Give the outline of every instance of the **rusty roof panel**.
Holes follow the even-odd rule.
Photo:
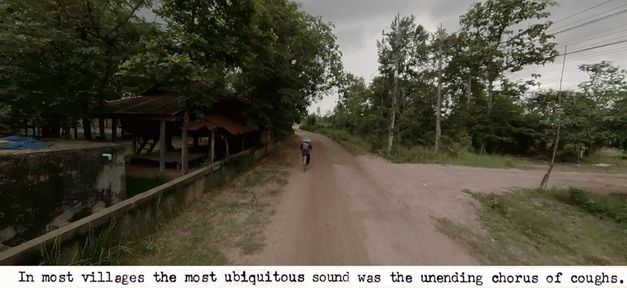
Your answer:
[[[180,112],[181,110],[178,105],[176,96],[170,95],[157,95],[153,96],[142,96],[125,99],[110,101],[105,104],[105,114],[131,114],[136,115],[141,114],[150,115],[173,116]]]
[[[205,122],[212,124],[217,127],[220,127],[226,130],[230,133],[234,135],[247,133],[248,131],[245,125],[218,114],[211,114],[204,117]]]

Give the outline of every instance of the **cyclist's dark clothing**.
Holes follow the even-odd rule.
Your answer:
[[[302,143],[301,143],[300,147],[302,155],[305,156],[306,156],[306,164],[309,165],[310,159],[310,150],[312,150],[312,146],[310,143],[306,142]]]

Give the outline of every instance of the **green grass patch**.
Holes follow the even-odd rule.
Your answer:
[[[485,264],[498,265],[625,265],[627,261],[627,228],[624,221],[627,202],[626,197],[597,195],[576,189],[543,191],[531,190],[518,190],[503,194],[472,194],[480,204],[479,219],[487,231],[481,233],[445,220],[439,220],[439,228],[445,233],[466,243]]]
[[[127,198],[129,198],[144,192],[168,182],[168,180],[164,178],[154,177],[156,178],[148,178],[132,176],[127,175],[126,180],[126,192]]]
[[[309,127],[306,128],[313,129],[308,131],[316,132],[324,135],[332,139],[337,142],[352,153],[356,155],[364,154],[368,152],[372,149],[370,144],[363,139],[346,131],[322,126],[317,126],[313,128]]]
[[[411,148],[399,147],[395,148],[392,154],[389,158],[394,162],[399,163],[427,163],[448,164],[479,167],[498,168],[525,167],[532,163],[522,158],[507,155],[479,154],[465,151],[457,152],[440,152],[436,153],[433,149],[420,146],[416,146]]]
[[[605,148],[597,151],[585,158],[582,163],[591,165],[598,164],[609,164],[613,167],[620,168],[627,168],[627,153],[622,150]]]
[[[258,166],[228,182],[228,185],[210,187],[210,192],[189,207],[182,210],[180,214],[161,223],[156,232],[148,237],[130,242],[120,262],[126,265],[225,265],[238,258],[256,253],[264,246],[264,228],[271,214],[274,197],[288,181],[289,173],[289,158],[292,151],[289,147],[294,147],[296,139],[288,139],[278,146],[276,151],[270,155]]]
[[[571,188],[567,190],[553,190],[552,192],[555,198],[564,203],[568,204],[592,215],[612,220],[623,225],[627,228],[627,194],[614,194],[607,196],[603,196],[591,193],[575,188]]]

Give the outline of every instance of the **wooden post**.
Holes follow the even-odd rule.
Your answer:
[[[160,172],[164,172],[165,170],[165,163],[166,143],[165,145],[166,139],[166,123],[164,119],[160,119],[160,140],[159,138],[160,145],[159,149],[160,151]],[[136,143],[136,141],[133,142]]]
[[[117,119],[113,118],[111,119],[112,123],[111,127],[112,131],[111,138],[111,142],[116,142],[117,134]]]
[[[189,115],[187,111],[187,109],[184,114],[183,124],[182,135],[182,140],[181,161],[181,174],[184,175],[187,173],[188,167],[188,137],[187,132],[189,121]]]
[[[555,137],[553,143],[553,149],[551,161],[548,169],[546,173],[541,181],[539,188],[543,190],[547,187],[550,175],[554,166],[556,155],[558,148],[560,137],[561,124],[562,112],[562,103],[561,99],[562,87],[565,65],[566,57],[568,53],[567,45],[565,45],[563,56],[563,60],[558,93],[558,102],[556,114],[556,128]]]
[[[211,132],[211,146],[210,155],[211,163],[214,163],[215,159],[215,130],[214,128]]]
[[[223,140],[224,140],[226,153],[226,157],[230,156],[229,149],[228,140],[226,136],[222,136]]]

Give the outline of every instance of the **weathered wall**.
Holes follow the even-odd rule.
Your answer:
[[[126,173],[123,148],[117,145],[104,144],[94,147],[65,150],[24,151],[0,154],[0,245],[15,246],[88,215],[94,211],[116,203],[125,198],[125,177]],[[102,154],[111,155],[110,158]]]
[[[250,149],[221,161],[204,167],[157,187],[132,197],[58,229],[0,253],[0,265],[31,264],[39,264],[42,258],[50,258],[51,250],[56,263],[70,263],[79,254],[86,241],[89,237],[108,238],[114,238],[118,241],[132,240],[153,232],[162,219],[169,218],[179,213],[181,209],[192,204],[205,193],[252,166],[256,159],[262,158],[274,149],[274,144],[270,143],[258,149]]]

